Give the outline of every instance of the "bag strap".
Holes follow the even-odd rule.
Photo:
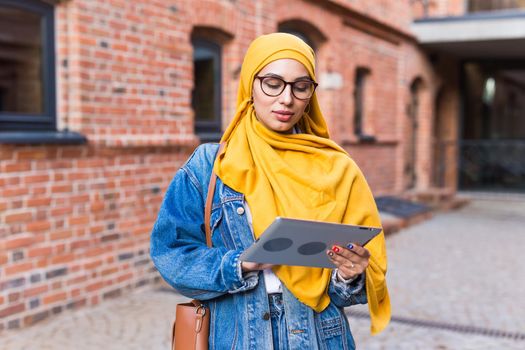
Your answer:
[[[208,247],[212,247],[211,232],[211,211],[212,203],[214,195],[217,176],[213,169],[212,165],[212,169],[208,189],[205,207],[205,220],[206,242]],[[216,157],[219,157],[223,151],[226,143],[222,142],[219,147]]]

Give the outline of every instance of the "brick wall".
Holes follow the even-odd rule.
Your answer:
[[[460,16],[464,15],[467,11],[467,0],[426,0],[427,5],[425,10],[425,0],[418,0],[416,1],[412,1],[411,4],[412,17],[416,19],[420,19],[426,17],[437,17]]]
[[[344,0],[332,0],[330,1],[326,1],[341,5],[341,6],[355,11],[361,15],[370,17],[401,30],[407,30],[411,22],[412,18],[408,15],[410,11],[410,1],[394,1],[384,0],[366,1]]]
[[[0,213],[0,251],[1,275],[0,290],[0,327],[14,327],[31,324],[45,317],[66,309],[87,305],[94,305],[107,298],[117,296],[127,290],[154,282],[158,277],[149,260],[148,251],[149,232],[163,194],[173,174],[187,156],[189,149],[164,148],[160,149],[140,148],[113,149],[88,146],[58,147],[4,147],[0,148],[1,167]]]
[[[227,125],[234,113],[240,65],[247,46],[257,35],[275,31],[281,23],[301,23],[317,44],[319,78],[329,73],[341,78],[342,85],[320,87],[318,92],[333,138],[344,146],[361,167],[376,195],[403,192],[404,134],[410,83],[419,76],[425,87],[422,109],[422,136],[417,160],[421,189],[429,185],[432,143],[428,139],[432,129],[431,109],[436,80],[431,67],[407,29],[411,19],[408,5],[403,2],[337,1],[217,0],[182,1],[70,0],[56,5],[57,81],[58,122],[60,129],[67,127],[86,135],[89,144],[81,146],[26,146],[0,145],[0,330],[30,325],[62,311],[95,304],[159,280],[148,256],[149,234],[164,192],[171,178],[198,142],[194,130],[191,95],[193,73],[191,35],[195,33],[211,35],[222,44],[223,126]],[[376,138],[375,143],[363,143],[354,135],[353,124],[355,70],[359,66],[370,70],[366,93],[365,131]]]
[[[162,1],[78,1],[65,2],[56,9],[57,23],[56,28],[58,49],[57,62],[59,70],[59,112],[61,125],[82,132],[92,143],[111,146],[123,146],[169,144],[192,141],[193,123],[190,103],[192,83],[192,55],[191,44],[188,39],[192,24],[182,20],[189,15],[175,5],[169,6]]]
[[[358,165],[365,175],[367,181],[373,191],[375,196],[388,195],[393,193],[392,189],[396,188],[396,179],[394,170],[398,161],[396,158],[396,143],[392,142],[383,142],[371,144],[361,144],[348,142],[344,144],[344,148]]]

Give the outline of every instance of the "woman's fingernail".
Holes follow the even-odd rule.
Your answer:
[[[328,255],[331,257],[332,257],[334,253],[332,251],[328,251]]]
[[[347,246],[347,248],[352,249],[353,248],[353,244],[351,243],[350,242]]]
[[[339,249],[340,251],[339,247],[338,247],[334,245],[332,248],[332,249],[335,253],[339,253]]]

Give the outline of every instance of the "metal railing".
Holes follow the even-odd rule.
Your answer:
[[[460,187],[463,189],[496,189],[525,191],[525,140],[522,139],[518,140],[464,140],[460,142],[460,163],[459,171]]]

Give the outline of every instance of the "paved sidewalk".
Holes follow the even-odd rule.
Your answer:
[[[387,240],[389,259],[389,273],[388,278],[392,304],[393,321],[384,333],[374,337],[369,336],[366,308],[360,306],[347,309],[351,326],[359,349],[373,350],[378,349],[437,349],[441,350],[450,349],[525,349],[525,265],[525,200],[477,199],[466,207],[454,212],[436,214],[434,218],[389,236]],[[143,290],[92,308],[63,314],[26,329],[5,332],[0,335],[0,350],[43,349],[62,350],[69,349],[81,350],[94,349],[116,350],[151,349],[169,349],[170,325],[176,304],[185,298],[172,292],[160,288]]]
[[[349,317],[358,347],[365,350],[386,349],[457,349],[461,350],[478,349],[525,349],[525,198],[508,200],[485,196],[486,200],[473,200],[471,204],[455,212],[437,214],[430,220],[403,230],[387,238],[389,265],[388,281],[392,304],[393,321],[386,331],[375,337],[369,337],[367,320]],[[348,309],[350,314],[354,311],[367,311],[359,306]],[[457,329],[452,331],[443,329]]]

